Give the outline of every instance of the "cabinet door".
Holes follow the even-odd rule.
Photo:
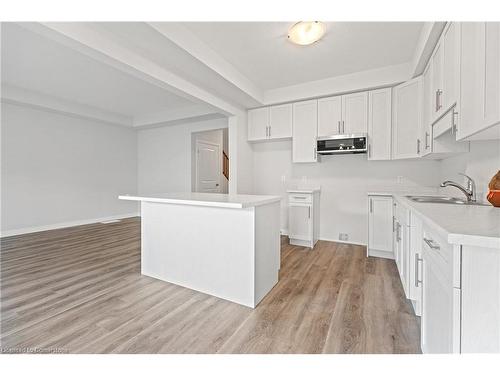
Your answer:
[[[417,77],[394,88],[393,94],[394,102],[393,142],[393,159],[397,159],[414,158],[419,157],[421,147],[420,146],[421,119],[422,109],[422,81],[421,77]]]
[[[340,95],[335,97],[323,98],[318,100],[318,137],[322,137],[341,133],[342,109],[342,100]]]
[[[409,210],[399,205],[397,210],[398,232],[398,268],[400,275],[401,280],[405,294],[408,298],[409,294]]]
[[[368,102],[369,106],[368,117],[368,160],[391,160],[391,135],[392,113],[392,90],[391,88],[369,91],[369,98]]]
[[[344,134],[352,134],[367,133],[368,119],[368,92],[360,92],[342,96],[342,129]]]
[[[443,91],[441,99],[442,111],[444,113],[457,103],[459,94],[460,66],[460,42],[459,25],[455,22],[450,22],[444,30],[442,41],[443,45],[443,77],[442,81],[443,87]]]
[[[311,100],[309,101],[298,102],[293,104],[293,123],[292,150],[293,162],[316,162],[317,160],[316,148],[317,128],[317,100]]]
[[[369,213],[368,217],[369,223],[368,250],[368,255],[385,257],[386,258],[394,258],[392,237],[393,203],[392,197],[376,196],[369,196]]]
[[[292,136],[292,104],[283,104],[285,105],[271,106],[269,110],[269,124],[270,126],[268,135],[270,139],[291,138]]]
[[[422,125],[421,138],[422,142],[421,147],[421,156],[427,155],[432,152],[432,124],[431,119],[433,108],[433,96],[432,92],[433,88],[432,83],[432,66],[433,65],[429,64],[424,72],[423,77],[423,92],[422,115]]]
[[[311,212],[312,208],[311,205],[299,205],[289,204],[289,237],[293,239],[308,241],[312,241],[312,217]]]
[[[465,22],[461,24],[460,73],[460,110],[457,134],[457,139],[462,139],[475,134],[492,126],[500,123],[500,23],[496,22],[481,23],[475,22]]]
[[[441,114],[443,108],[442,104],[443,84],[443,47],[441,41],[437,46],[431,59],[431,63],[433,72],[432,77],[432,88],[433,86],[432,95],[433,102],[432,113],[432,117],[431,119],[433,123]]]
[[[423,254],[423,281],[422,285],[423,289],[422,312],[421,339],[422,350],[425,354],[429,353],[433,354],[440,353],[453,353],[453,288],[451,284],[449,285],[442,276],[442,270],[436,266],[431,256],[427,256],[427,251],[424,247]]]
[[[409,298],[415,301],[416,310],[415,311],[416,315],[421,316],[421,296],[422,292],[421,288],[422,272],[422,240],[423,236],[422,229],[422,220],[417,216],[411,213],[410,222],[410,233],[409,264]]]
[[[500,123],[500,22],[487,22],[484,27],[485,29],[485,50],[483,84],[484,89],[480,98],[481,102],[484,103],[481,119],[484,128]]]
[[[269,107],[260,108],[254,109],[248,111],[248,140],[251,141],[264,140],[268,138],[269,114]]]

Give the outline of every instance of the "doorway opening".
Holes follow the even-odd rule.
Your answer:
[[[228,193],[229,179],[229,158],[228,135],[228,128],[217,129],[192,133],[192,170],[191,187],[193,192],[214,193]]]

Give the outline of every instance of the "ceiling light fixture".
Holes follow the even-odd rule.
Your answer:
[[[300,21],[293,25],[289,30],[288,35],[288,39],[292,42],[299,45],[309,45],[317,41],[323,37],[326,31],[326,27],[324,23],[317,21]]]

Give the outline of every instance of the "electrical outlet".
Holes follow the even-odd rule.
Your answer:
[[[348,235],[347,233],[339,233],[339,240],[344,241],[348,241],[349,236]]]

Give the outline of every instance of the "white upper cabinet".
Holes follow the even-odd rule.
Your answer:
[[[369,98],[368,103],[369,107],[368,114],[368,160],[391,160],[391,135],[392,113],[392,89],[390,88],[369,91]]]
[[[457,139],[462,139],[473,136],[473,139],[496,139],[500,137],[500,22],[465,22],[461,25],[460,84],[460,118],[458,122]]]
[[[433,103],[431,115],[431,121],[433,122],[439,117],[442,112],[443,107],[442,106],[443,82],[443,47],[441,43],[439,43],[436,48],[431,59],[432,73],[431,79],[432,81],[432,95]]]
[[[342,96],[342,129],[344,134],[350,134],[367,133],[368,113],[368,92],[360,92]]]
[[[331,135],[342,134],[342,96],[336,96],[334,97],[323,98],[318,100],[318,137],[322,137]]]
[[[358,93],[319,99],[318,102],[318,137],[323,137],[338,134],[345,134],[366,133],[368,124],[368,92],[358,92]]]
[[[422,77],[420,76],[395,87],[393,92],[394,120],[392,129],[393,149],[393,159],[415,158],[419,156],[421,148],[420,134],[421,130],[422,100]]]
[[[248,111],[248,140],[251,141],[262,140],[267,139],[269,122],[269,107],[265,107],[261,108],[253,109]]]
[[[432,72],[432,66],[433,65],[429,64],[424,72],[423,77],[423,92],[422,119],[421,136],[420,138],[422,142],[421,147],[421,156],[424,156],[432,152],[432,124],[431,120],[433,105],[433,101],[434,97],[433,95]]]
[[[253,109],[248,111],[248,141],[255,141],[271,139],[277,139],[290,138],[292,135],[292,104],[284,104],[275,106]]]
[[[442,35],[443,53],[442,88],[443,92],[440,98],[441,102],[441,109],[442,113],[446,112],[457,103],[459,97],[460,69],[460,26],[457,22],[452,22],[447,25]]]
[[[271,105],[269,115],[269,138],[274,139],[291,138],[292,134],[292,104],[286,104],[282,105],[272,106]]]
[[[317,125],[318,113],[317,108],[318,100],[310,100],[308,101],[298,102],[293,104],[293,121],[292,144],[292,158],[294,163],[307,162],[316,162],[317,160],[316,146],[317,138]]]

